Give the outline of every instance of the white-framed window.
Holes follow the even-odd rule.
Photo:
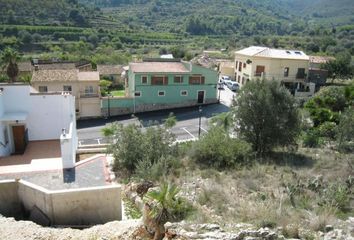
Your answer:
[[[48,87],[46,86],[40,86],[39,85],[38,90],[40,93],[44,93],[48,92]]]
[[[142,94],[141,91],[135,91],[134,96],[137,97],[141,97]]]
[[[94,93],[94,89],[93,86],[85,86],[85,94],[93,94]]]
[[[188,91],[186,90],[181,90],[180,93],[181,96],[188,96]]]
[[[165,96],[165,91],[158,91],[158,96],[161,96],[159,97],[164,96]]]
[[[147,84],[148,82],[148,77],[144,75],[145,76],[141,76],[141,83],[143,84]]]
[[[63,91],[67,92],[71,92],[72,90],[72,86],[70,85],[64,85],[63,87]]]
[[[177,76],[174,76],[174,83],[183,83],[183,76],[179,75],[175,75]]]

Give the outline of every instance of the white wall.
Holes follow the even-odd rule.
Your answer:
[[[14,150],[12,135],[11,126],[18,124],[25,124],[28,131],[28,141],[51,140],[59,140],[63,127],[69,132],[70,124],[76,122],[75,109],[75,99],[72,95],[52,94],[41,94],[37,93],[28,85],[1,85],[3,91],[0,96],[0,116],[6,113],[18,113],[18,112],[27,114],[26,120],[17,122],[15,121],[0,122],[0,141],[4,138],[3,134],[5,126],[8,128],[9,144],[5,147],[0,144],[0,156],[7,156]],[[76,124],[74,124],[72,131],[76,137]]]
[[[6,145],[5,140],[5,134],[4,136],[5,129],[7,129],[7,133],[9,136],[9,130],[6,124],[0,121],[0,156],[5,156],[10,154],[11,152],[11,146],[9,141]],[[0,91],[0,117],[3,115],[4,111],[4,97],[2,93]],[[10,142],[10,137],[9,140]]]
[[[73,120],[75,121],[74,108],[74,97],[70,95],[32,95],[30,99],[31,99],[31,109],[29,113],[28,117],[26,121],[29,135],[29,140],[40,140],[59,139],[63,128],[65,128],[68,132],[70,125]]]
[[[4,91],[3,93],[4,97],[4,112],[24,112],[28,114],[25,123],[28,130],[28,136],[30,141],[37,140],[46,140],[59,139],[63,128],[69,129],[70,123],[75,120],[75,100],[73,96],[69,95],[55,95],[31,94],[31,87],[26,85],[3,85]]]

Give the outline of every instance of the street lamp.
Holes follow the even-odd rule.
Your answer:
[[[111,95],[109,92],[107,98],[108,96],[108,117],[109,119],[111,115],[110,110],[110,99]]]
[[[202,108],[203,107],[199,106],[199,111],[198,109],[199,113],[199,126],[198,139],[200,139],[201,129],[201,120]]]

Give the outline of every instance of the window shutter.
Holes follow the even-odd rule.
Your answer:
[[[205,77],[203,75],[201,78],[201,84],[205,84]]]

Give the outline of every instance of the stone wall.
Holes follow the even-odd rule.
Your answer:
[[[170,104],[172,103],[164,104],[141,104],[136,106],[135,109],[135,113],[162,110],[179,108],[197,106],[196,100],[189,100],[191,101],[186,101],[178,103]],[[134,107],[111,107],[110,110],[110,115],[113,116],[125,115],[134,113]],[[219,101],[216,99],[205,99],[204,105],[216,103]],[[103,108],[101,109],[102,113],[102,116],[108,116],[108,108]]]

